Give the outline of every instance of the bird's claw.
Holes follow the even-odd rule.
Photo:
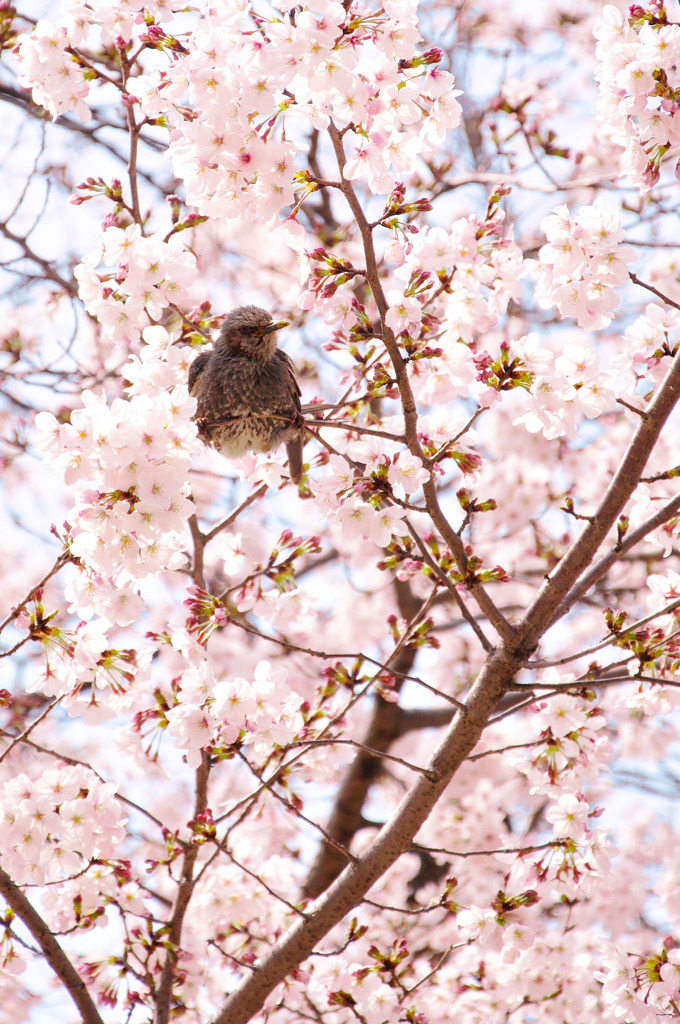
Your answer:
[[[208,425],[208,419],[205,417],[200,417],[195,419],[198,435],[202,440],[207,441],[210,439],[210,433]]]

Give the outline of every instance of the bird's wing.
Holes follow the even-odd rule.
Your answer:
[[[287,354],[280,349],[277,349],[273,358],[278,360],[284,367],[285,373],[293,403],[297,411],[301,411],[301,391],[296,376],[293,362]]]
[[[190,365],[188,373],[188,386],[189,392],[192,396],[196,396],[196,386],[200,377],[210,360],[212,353],[205,352],[198,355],[196,359]]]

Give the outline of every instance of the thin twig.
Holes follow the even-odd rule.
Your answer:
[[[43,721],[60,701],[62,697],[55,697],[31,723],[26,727],[22,733],[12,739],[12,741],[6,749],[0,755],[0,763],[2,763],[15,747],[26,739],[37,725]]]
[[[267,483],[262,483],[234,510],[205,534],[203,535],[206,544],[211,540],[219,533],[231,525],[247,507],[264,495],[268,488]]]
[[[34,597],[37,591],[43,588],[48,581],[62,569],[65,564],[72,560],[71,551],[64,550],[59,556],[52,567],[43,577],[39,582],[34,585],[23,600],[18,603],[0,624],[0,634],[8,624],[16,619],[20,613]]]
[[[665,303],[677,309],[680,309],[680,304],[679,304],[657,289],[654,286],[640,280],[634,273],[630,272],[629,277],[632,282],[651,292],[661,299]]]
[[[291,744],[291,748],[303,744],[307,750],[322,745],[334,746],[339,745],[348,745],[377,757],[395,762],[412,771],[427,774],[427,769],[421,766],[415,765],[397,756],[372,748],[353,739],[331,738],[320,740],[313,739],[296,741]]]

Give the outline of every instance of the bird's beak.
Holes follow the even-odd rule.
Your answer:
[[[272,323],[263,328],[261,332],[263,336],[264,335],[269,334],[273,332],[288,326],[290,322],[281,320]]]

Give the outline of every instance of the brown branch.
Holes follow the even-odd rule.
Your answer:
[[[584,570],[633,491],[662,428],[680,393],[680,360],[678,356],[644,419],[639,425],[622,462],[596,512],[539,593],[520,625],[505,637],[505,646],[492,650],[470,694],[464,713],[457,714],[423,775],[416,780],[389,823],[385,825],[371,845],[337,877],[328,890],[307,909],[308,921],[295,923],[270,952],[259,962],[257,970],[245,978],[224,1004],[213,1024],[246,1024],[278,983],[310,954],[319,940],[359,903],[370,887],[410,845],[417,831],[425,821],[463,760],[468,756],[481,735],[497,703],[553,618],[556,609]],[[516,712],[516,707],[496,717]],[[535,700],[533,693],[526,702]]]
[[[467,571],[467,558],[464,545],[447,520],[440,507],[431,463],[421,448],[417,432],[418,413],[406,365],[393,331],[384,323],[388,307],[379,273],[371,229],[351,182],[344,177],[343,169],[346,159],[342,135],[332,122],[328,129],[341,177],[340,187],[355,218],[361,237],[366,263],[366,277],[380,314],[382,325],[382,340],[392,363],[399,391],[404,421],[405,440],[409,450],[431,469],[430,479],[423,486],[428,511],[436,527],[452,551],[460,572],[465,575]],[[480,583],[472,580],[467,586],[480,607],[503,640],[511,640],[515,634],[513,628],[496,607]]]
[[[3,658],[10,657],[19,650],[32,639],[31,633],[28,633],[11,647],[0,652],[0,659]]]
[[[260,784],[260,792],[266,791],[289,812],[318,832],[331,845],[337,846],[345,861],[353,859],[350,853],[344,847],[340,847],[330,835],[320,826],[297,808],[294,804],[279,793],[273,784],[279,774],[279,770],[275,771],[270,779],[265,779],[262,775],[248,760],[240,750],[237,754]],[[306,744],[304,750],[297,752],[292,760],[282,764],[280,770],[285,772],[312,744]],[[219,843],[219,848],[234,860],[233,855],[226,847],[226,839],[233,826],[230,825],[228,832],[223,841]],[[293,906],[287,900],[270,890],[275,895],[289,906]],[[252,877],[259,878],[256,874],[244,868]],[[295,908],[296,913],[302,913],[299,908]]]
[[[464,577],[467,573],[467,558],[463,541],[453,529],[440,507],[434,478],[432,476],[423,486],[427,508],[433,523],[451,550],[456,560],[457,565]],[[511,644],[516,635],[516,630],[506,619],[491,599],[482,584],[473,579],[465,582],[466,587],[473,596],[482,611],[501,638]]]
[[[30,95],[6,83],[0,83],[0,102],[6,102],[16,107],[28,116],[51,126],[62,128],[82,136],[95,145],[99,150],[103,149],[125,164],[126,157],[104,138],[101,134],[103,130],[114,132],[127,131],[127,126],[114,120],[105,119],[96,107],[90,107],[92,124],[84,125],[76,118],[61,114],[53,120],[43,108],[34,103]],[[140,136],[143,143],[156,153],[164,152],[166,147],[162,142],[147,135]],[[158,187],[157,176],[140,170],[140,175],[152,185]]]
[[[185,843],[182,875],[177,894],[165,941],[167,952],[156,994],[154,1017],[154,1024],[168,1024],[171,1015],[172,987],[180,947],[184,918],[195,886],[194,869],[200,846],[195,844]],[[196,771],[194,818],[203,813],[208,805],[209,757],[204,751],[201,765]]]
[[[392,659],[389,663],[384,663],[362,652],[334,652],[322,651],[293,643],[284,636],[276,637],[262,632],[249,624],[246,620],[231,618],[229,622],[248,633],[261,639],[276,644],[287,651],[296,651],[325,660],[339,660],[364,661],[390,673],[402,681],[412,681],[441,698],[460,710],[465,706],[453,697],[437,689],[417,676],[398,671]],[[391,657],[394,658],[399,648]]]
[[[483,850],[458,851],[445,848],[438,848],[426,846],[418,846],[419,849],[423,849],[432,854],[441,854],[453,857],[466,858],[480,856],[493,856],[515,854],[523,855],[530,852],[564,848],[568,840],[563,839],[554,839],[541,844],[535,844],[512,847]]]
[[[196,515],[195,513],[188,518],[188,523],[193,543],[194,551],[192,570],[192,578],[195,584],[203,590],[205,590],[204,564],[204,552],[207,541],[206,535],[201,532]]]
[[[616,402],[630,411],[636,415],[644,419],[647,415],[645,411],[633,405],[622,398],[618,397],[616,400]]]
[[[344,177],[343,169],[346,161],[342,134],[331,121],[328,129],[341,177],[340,186],[355,219],[361,236],[366,263],[366,277],[380,314],[382,325],[382,340],[393,365],[399,389],[404,418],[405,434],[409,449],[425,463],[427,462],[417,437],[417,409],[406,366],[393,332],[384,321],[389,307],[381,284],[371,229],[351,182]]]
[[[213,539],[216,535],[229,526],[236,520],[243,510],[262,496],[268,488],[268,485],[263,483],[258,487],[234,510],[204,535],[205,544]]]
[[[339,738],[300,740],[290,746],[304,745],[305,750],[310,750],[319,746],[338,746],[347,745],[363,751],[372,756],[376,756],[397,763],[411,771],[421,773],[427,771],[422,766],[416,765],[401,758],[384,751],[380,751],[369,747],[364,744],[352,739]],[[437,709],[437,716],[420,724],[410,724],[410,729],[425,728],[449,723],[455,711],[448,709]],[[402,727],[401,736],[408,732],[408,727]],[[410,715],[410,711],[404,714]]]
[[[529,183],[520,177],[496,172],[476,172],[446,181],[442,181],[442,187],[436,190],[436,195],[441,195],[446,193],[471,184],[492,185],[506,184],[518,188],[533,192],[551,194],[572,189],[578,189],[597,186],[611,179],[611,175],[591,176],[548,184]]]
[[[424,542],[406,516],[405,522],[410,533],[417,545],[424,560],[447,590],[459,609],[463,618],[470,626],[486,652],[490,651],[493,646],[486,636],[481,628],[467,608],[457,589],[456,585],[439,565],[428,550]]]
[[[42,722],[60,701],[62,697],[56,697],[49,702],[43,710],[23,731],[23,732],[12,738],[10,743],[0,756],[0,763],[2,763],[5,759],[18,744],[25,741],[36,726]]]
[[[19,887],[0,865],[0,892],[8,905],[17,917],[21,920],[38,944],[51,968],[63,984],[79,1013],[82,1024],[104,1024],[95,1004],[79,974],[55,938],[50,929]]]
[[[581,659],[608,647],[612,645],[620,636],[634,632],[649,622],[673,612],[680,606],[680,598],[656,609],[645,616],[629,624],[624,624],[621,629],[610,633],[600,641],[586,648],[560,658],[548,659],[536,659],[531,661],[529,666],[533,669],[566,664]],[[587,685],[591,682],[590,678],[583,680]],[[533,682],[532,688],[542,684]],[[570,685],[575,686],[577,681],[573,681]],[[608,670],[612,666],[607,666]]]
[[[279,902],[294,914],[298,915],[304,919],[305,916],[304,912],[279,893],[260,875],[243,862],[238,860],[230,850],[226,846],[226,842],[216,843],[219,852],[227,856],[232,863],[266,890],[272,898]],[[270,786],[269,784],[263,781],[263,787],[276,796],[284,805],[289,812],[292,809]],[[250,769],[253,770],[251,765],[246,761]]]
[[[680,304],[674,301],[653,286],[639,279],[634,273],[630,272],[629,277],[631,281],[652,293],[662,300],[665,303],[677,309],[680,309]]]
[[[136,224],[140,226],[142,234],[144,234],[144,224],[140,209],[137,176],[137,163],[139,143],[139,136],[142,125],[136,122],[132,103],[127,103],[125,108],[129,137],[129,151],[127,167],[131,201],[130,211]],[[121,64],[121,79],[120,88],[125,92],[127,88],[127,81],[130,75],[131,63],[122,47],[119,51]]]
[[[24,257],[41,268],[43,277],[58,285],[64,292],[72,297],[77,297],[77,288],[73,280],[68,280],[60,275],[54,268],[54,263],[37,255],[31,248],[26,238],[14,233],[5,222],[0,222],[0,233],[7,239],[18,246],[22,251]]]
[[[404,443],[405,439],[404,435],[396,435],[389,432],[367,427],[363,425],[346,423],[326,419],[322,420],[305,420],[305,426],[314,434],[314,430],[309,428],[321,428],[332,427],[349,432],[356,432],[385,438],[398,443]]]

